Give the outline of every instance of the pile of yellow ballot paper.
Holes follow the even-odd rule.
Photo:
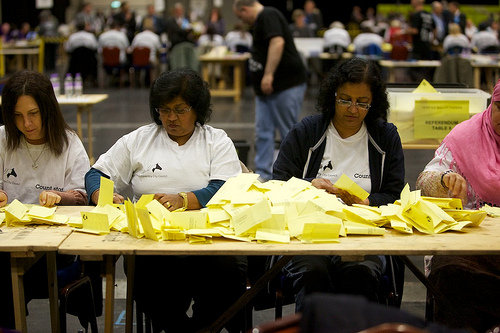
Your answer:
[[[123,205],[113,204],[113,181],[102,177],[98,205],[90,211],[81,213],[81,219],[65,218],[54,214],[55,210],[34,205],[30,208],[17,201],[10,204],[5,210],[5,221],[12,226],[29,223],[47,223],[68,224],[76,230],[93,234],[107,234],[112,230],[128,233],[134,237],[162,241],[187,240],[191,243],[210,243],[214,237],[245,241],[289,243],[293,238],[305,243],[338,242],[341,237],[352,235],[371,235],[382,236],[390,229],[409,234],[415,231],[425,234],[435,234],[447,231],[463,231],[466,226],[478,226],[488,213],[493,216],[500,213],[495,207],[486,207],[482,210],[464,210],[460,199],[424,197],[420,195],[420,191],[410,191],[409,185],[405,186],[399,199],[395,203],[378,207],[359,205],[346,206],[334,195],[313,187],[310,182],[296,178],[285,181],[270,180],[264,183],[260,182],[257,174],[243,173],[236,177],[228,179],[203,209],[194,211],[169,211],[153,198],[154,194],[144,195],[135,203],[127,199]],[[369,195],[344,174],[334,185],[364,199]]]

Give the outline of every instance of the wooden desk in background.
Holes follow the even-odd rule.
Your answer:
[[[500,232],[500,223],[498,219],[486,218],[479,228],[467,228],[467,233],[446,232],[438,235],[426,235],[416,232],[410,235],[400,233],[391,229],[387,229],[385,236],[350,236],[340,239],[340,243],[303,244],[295,240],[288,244],[265,243],[261,244],[228,240],[215,237],[212,244],[190,244],[186,241],[165,241],[157,242],[147,239],[138,239],[124,233],[112,232],[104,237],[74,232],[60,245],[59,252],[63,254],[81,255],[85,258],[104,259],[106,263],[106,277],[105,332],[112,332],[114,299],[114,264],[117,256],[125,254],[128,265],[127,282],[126,332],[132,332],[133,322],[133,270],[135,263],[135,256],[140,255],[281,255],[289,256],[298,255],[341,255],[346,260],[362,260],[365,255],[435,255],[439,254],[454,255],[485,255],[500,254],[500,243],[497,236]],[[257,288],[251,288],[207,330],[218,332],[237,311],[258,292]],[[60,207],[59,213],[64,214],[65,210],[85,210],[87,207]],[[262,279],[270,279],[277,270],[265,275]],[[256,284],[265,285],[260,279]]]
[[[242,91],[245,85],[246,67],[247,62],[250,57],[250,53],[234,54],[229,54],[222,56],[216,56],[207,53],[199,56],[199,58],[201,65],[203,79],[208,82],[209,81],[211,94],[213,96],[233,97],[235,102],[238,102],[241,98]],[[233,84],[231,89],[225,79],[225,71],[231,67],[233,68]],[[221,71],[221,78],[216,77],[214,68],[220,65]]]
[[[500,61],[496,60],[489,62],[474,61],[472,58],[470,62],[474,70],[473,78],[474,82],[474,88],[481,89],[481,72],[484,71],[484,75],[488,89],[488,93],[493,93],[494,87],[499,77]]]
[[[9,252],[11,256],[11,271],[16,330],[20,332],[27,332],[26,313],[23,277],[27,270],[38,260],[45,254],[47,258],[47,272],[50,307],[50,311],[52,332],[59,332],[58,286],[57,281],[56,252],[59,246],[63,241],[72,231],[70,228],[65,226],[55,227],[40,226],[34,227],[4,227],[0,230],[0,252]]]
[[[60,105],[77,105],[77,133],[79,137],[83,140],[82,120],[82,114],[86,112],[87,116],[87,127],[88,149],[87,149],[91,165],[95,162],[93,151],[92,121],[92,107],[96,104],[105,100],[108,98],[108,94],[85,94],[78,97],[68,98],[64,95],[58,96],[58,101]]]
[[[423,60],[411,61],[389,60],[379,60],[379,64],[383,67],[388,69],[388,80],[387,82],[391,83],[395,82],[395,68],[420,68],[439,67],[442,63],[438,60]]]
[[[35,70],[43,74],[44,62],[44,43],[40,40],[31,42],[21,41],[10,43],[0,43],[0,77],[5,76],[6,69],[5,62],[5,55],[14,55],[15,57],[17,70],[27,69],[31,70]],[[27,56],[27,60],[26,67],[24,64],[24,56]]]

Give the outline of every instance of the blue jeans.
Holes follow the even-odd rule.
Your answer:
[[[307,85],[304,83],[280,92],[265,96],[256,96],[256,119],[255,117],[256,139],[255,172],[264,180],[270,180],[272,177],[272,166],[274,159],[275,130],[278,129],[281,139],[283,139],[294,124],[298,122],[298,117],[300,113]]]

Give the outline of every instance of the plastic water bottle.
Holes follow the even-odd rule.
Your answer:
[[[69,98],[73,97],[73,92],[74,94],[73,87],[73,79],[71,73],[67,73],[64,82],[64,92],[67,98]]]
[[[52,82],[53,89],[56,97],[60,97],[59,96],[61,92],[60,85],[60,81],[59,77],[57,73],[53,73],[55,74],[51,74],[50,78],[51,84]]]
[[[81,97],[83,92],[83,81],[80,73],[76,73],[74,81],[74,96],[77,97]]]

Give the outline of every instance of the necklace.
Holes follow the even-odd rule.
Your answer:
[[[45,143],[44,146],[42,150],[36,159],[33,159],[32,154],[31,156],[30,148],[29,150],[26,140],[25,142],[26,148],[31,159],[33,163],[32,162],[32,167],[35,171],[38,167],[38,166],[37,162],[43,153],[46,147]]]

